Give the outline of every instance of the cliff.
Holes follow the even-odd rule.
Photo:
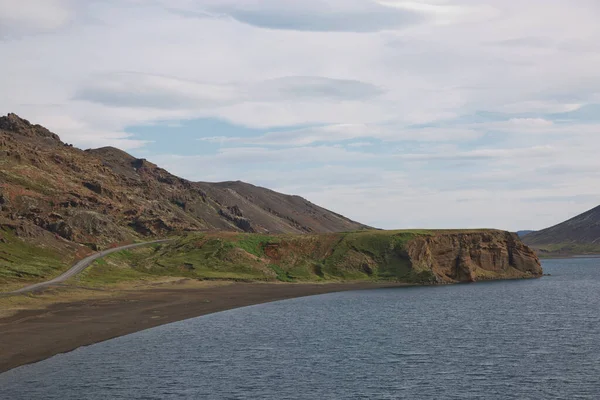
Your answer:
[[[438,284],[500,279],[534,278],[543,275],[540,263],[534,252],[524,245],[514,233],[490,230],[476,231],[370,231],[308,235],[207,234],[190,234],[173,243],[156,246],[153,250],[142,249],[110,257],[107,264],[93,268],[81,278],[88,283],[122,272],[124,268],[132,268],[136,279],[157,275],[179,276],[202,279],[280,280],[288,282],[309,281],[372,280],[427,284]]]
[[[413,240],[406,246],[411,262],[414,267],[432,272],[438,282],[471,282],[490,279],[527,277],[538,277],[542,275],[540,261],[532,250],[522,243],[518,236],[512,233],[497,231],[482,231],[478,232],[450,232],[418,237]]]

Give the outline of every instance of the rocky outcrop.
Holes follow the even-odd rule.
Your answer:
[[[51,132],[47,129],[39,125],[33,125],[28,121],[19,117],[15,113],[10,113],[6,116],[0,117],[0,130],[12,132],[28,137],[50,139],[55,142],[60,142],[59,136]]]
[[[227,210],[221,209],[219,211],[219,215],[230,221],[237,227],[245,232],[254,233],[255,231],[251,224],[249,220],[244,217],[241,211],[238,206],[227,207]]]
[[[542,275],[542,270],[540,262],[536,255],[532,250],[522,243],[516,234],[498,231],[483,231],[479,232],[448,232],[430,235],[418,236],[406,245],[407,253],[413,269],[420,271],[430,271],[436,282],[471,282],[481,280],[504,278],[538,277]]]

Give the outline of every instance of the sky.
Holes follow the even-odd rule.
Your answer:
[[[600,204],[600,1],[594,0],[149,0],[0,0],[0,114],[14,112],[59,134],[64,141],[82,148],[115,146],[153,162],[184,178],[200,181],[241,180],[305,198],[358,221],[380,228],[459,228],[542,229]]]

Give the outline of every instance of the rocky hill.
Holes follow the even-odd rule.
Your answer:
[[[522,239],[526,244],[539,251],[540,255],[560,255],[593,254],[600,254],[600,206],[597,207],[564,222],[546,229],[528,234]]]
[[[365,226],[314,204],[300,197],[286,195],[242,182],[208,183],[192,182],[178,177],[144,159],[138,159],[118,149],[109,147],[84,151],[63,143],[58,136],[41,126],[32,124],[14,114],[0,117],[0,228],[10,231],[20,237],[43,238],[47,243],[57,239],[62,246],[65,242],[85,244],[92,248],[148,237],[159,237],[189,231],[227,231],[269,233],[307,233],[347,231],[361,229]]]

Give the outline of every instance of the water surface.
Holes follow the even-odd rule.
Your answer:
[[[88,347],[35,364],[0,374],[0,399],[47,399],[457,399],[600,399],[600,259],[544,260],[544,271],[553,275],[536,280],[494,282],[436,287],[420,287],[359,291],[322,295],[242,308],[162,326]]]

